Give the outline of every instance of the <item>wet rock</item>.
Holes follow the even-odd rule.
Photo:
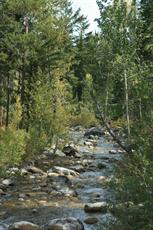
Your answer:
[[[107,165],[103,163],[98,163],[97,167],[99,168],[97,169],[103,169],[107,168]]]
[[[5,193],[1,188],[0,191],[0,196],[2,196],[6,195],[6,191]]]
[[[31,175],[30,174],[29,179],[34,180],[36,179],[36,176],[35,175]]]
[[[55,156],[61,157],[65,157],[65,155],[61,150],[57,149],[55,153]]]
[[[71,196],[75,197],[77,196],[77,192],[73,190],[73,185],[71,181],[68,177],[63,175],[54,174],[51,176],[49,176],[46,183],[48,183],[46,184],[48,185],[41,189],[44,191],[45,191],[50,194],[54,195],[58,195]]]
[[[76,166],[72,166],[71,169],[77,171],[78,173],[85,172],[85,169],[83,165],[74,165]]]
[[[43,229],[39,227],[39,226],[29,222],[25,221],[20,221],[22,222],[17,222],[13,224],[11,224],[8,228],[8,230],[41,230]]]
[[[61,185],[62,183],[68,185],[70,187],[72,187],[72,183],[70,179],[67,177],[63,175],[58,176],[60,175],[58,175],[57,179],[59,183],[60,181]]]
[[[104,184],[109,183],[112,179],[112,177],[102,176],[101,176],[97,178],[97,180],[100,184]]]
[[[46,148],[44,152],[43,151],[43,156],[48,155],[53,155],[59,157],[65,157],[65,155],[62,151],[58,149],[55,151],[56,147],[55,145],[50,148]]]
[[[84,136],[89,138],[91,135],[94,136],[96,136],[100,137],[104,135],[105,135],[104,131],[103,131],[99,128],[93,127],[91,128],[85,132]]]
[[[38,209],[32,209],[32,213],[36,214],[37,212],[38,214]]]
[[[84,227],[81,221],[77,219],[73,218],[65,218],[61,219],[56,219],[49,221],[49,222],[45,227],[44,229],[47,230],[84,230]]]
[[[81,153],[77,152],[75,154],[75,158],[82,158],[82,157]]]
[[[6,185],[5,185],[1,183],[0,185],[0,189],[4,190],[5,192],[6,190]]]
[[[94,147],[93,143],[89,141],[85,141],[84,144],[85,145],[89,147],[89,148]]]
[[[54,172],[62,175],[71,176],[75,176],[73,177],[79,176],[79,173],[73,170],[67,168],[55,166],[52,170]]]
[[[112,154],[117,154],[119,152],[116,150],[109,150],[109,153]]]
[[[85,223],[90,225],[95,224],[98,222],[98,219],[94,217],[89,217],[85,219],[84,222]]]
[[[103,156],[99,159],[105,160],[106,160],[106,161],[110,159],[110,157],[107,157]]]
[[[19,172],[19,168],[15,167],[11,168],[8,168],[10,169],[6,172],[11,174],[14,175]]]
[[[89,138],[89,139],[94,140],[95,138],[95,136],[94,135],[90,135]]]
[[[12,179],[6,179],[2,181],[2,184],[6,186],[14,186],[14,183]]]
[[[1,225],[0,226],[0,230],[8,230],[8,226],[5,224]]]
[[[30,194],[26,193],[28,194],[23,193],[21,195],[20,193],[18,197],[22,199],[25,199],[30,197]]]
[[[34,166],[28,166],[27,169],[28,172],[35,174],[44,174],[44,172],[40,169]]]
[[[28,171],[24,168],[22,168],[21,171],[21,175],[27,175],[28,173]]]
[[[78,195],[78,193],[74,190],[71,189],[67,187],[68,188],[64,187],[66,188],[61,188],[59,191],[61,194],[67,197],[77,197]]]
[[[96,202],[98,203],[93,203],[85,204],[84,208],[85,212],[101,212],[106,213],[108,208],[108,204],[105,202]]]
[[[62,151],[68,156],[72,156],[76,157],[81,156],[77,153],[79,153],[77,147],[73,144],[68,144],[66,145],[65,145]]]

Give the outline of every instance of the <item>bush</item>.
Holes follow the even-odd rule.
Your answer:
[[[121,229],[131,229],[135,230],[140,229],[153,229],[153,219],[152,221],[153,211],[152,207],[153,205],[153,162],[148,159],[145,154],[135,153],[135,155],[130,158],[126,158],[126,161],[123,162],[118,172],[117,177],[116,183],[114,183],[114,188],[116,189],[116,193],[120,203],[131,201],[134,205],[133,207],[122,210],[117,215],[120,221]],[[133,222],[134,224],[133,228],[131,228]]]
[[[32,110],[30,121],[29,129],[30,139],[28,143],[27,144],[27,156],[30,157],[41,153],[44,148],[51,145],[53,142],[57,143],[59,138],[62,138],[66,133],[68,129],[69,123],[69,108],[68,104],[66,100],[65,91],[61,82],[57,80],[57,82],[52,83],[52,88],[50,85],[46,84],[38,86],[38,88],[33,97],[34,99],[34,104]]]
[[[95,113],[90,111],[88,110],[90,109],[85,108],[81,108],[79,114],[76,114],[71,117],[71,126],[81,125],[82,126],[87,127],[96,126],[98,125],[98,121],[95,116]]]
[[[30,129],[29,133],[29,137],[30,137],[27,143],[26,150],[27,154],[24,156],[29,159],[34,157],[34,155],[36,155],[40,154],[49,143],[51,143],[52,136],[49,137],[47,132],[44,131],[46,130],[41,130],[41,133],[39,130],[35,125],[34,127]]]
[[[14,165],[14,164],[18,165],[21,161],[23,156],[24,156],[25,152],[27,137],[27,133],[23,130],[17,130],[13,128],[6,128],[8,129],[1,128],[0,131],[0,168],[4,168],[8,166],[9,165]]]

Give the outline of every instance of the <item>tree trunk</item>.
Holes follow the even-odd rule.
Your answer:
[[[139,112],[140,120],[142,120],[142,101],[140,97],[139,102]]]
[[[102,113],[100,108],[96,100],[94,100],[96,104],[97,110],[100,116],[101,120],[106,128],[106,129],[112,137],[117,144],[124,150],[128,153],[132,152],[131,151],[131,150],[127,148],[127,147],[123,145],[121,141],[118,139],[110,128],[108,123],[105,121],[103,113]]]
[[[124,73],[125,87],[125,96],[126,110],[126,115],[127,123],[128,137],[130,137],[130,124],[129,109],[129,102],[128,87],[127,74],[126,69],[124,69]]]
[[[2,91],[3,87],[3,83],[2,76],[0,76],[0,104],[1,102],[0,108],[0,127],[2,127],[3,123],[3,102],[2,104],[3,99],[3,92]],[[2,100],[2,101],[1,101],[1,100]]]
[[[8,74],[7,81],[7,98],[6,111],[6,121],[5,126],[8,127],[9,121],[9,114],[10,100],[10,77]]]
[[[131,153],[131,149],[130,149],[123,144],[122,145],[122,141],[119,140],[113,132],[109,126],[109,125],[105,120],[103,112],[102,112],[100,107],[94,95],[93,96],[93,92],[89,90],[91,97],[95,104],[97,109],[98,114],[99,112],[100,118],[102,122],[106,128],[106,129],[112,137],[117,144],[127,153]]]
[[[106,93],[105,104],[104,117],[105,121],[107,121],[107,117],[108,107],[108,101],[109,95],[108,88],[107,86]]]
[[[0,127],[2,127],[3,123],[3,106],[0,106]]]

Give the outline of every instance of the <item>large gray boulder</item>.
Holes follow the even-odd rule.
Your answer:
[[[84,208],[85,212],[101,212],[106,213],[108,208],[108,204],[105,202],[96,202],[98,203],[93,203],[85,204]]]
[[[71,176],[75,176],[73,177],[79,176],[79,173],[71,169],[66,168],[57,166],[54,166],[52,170],[54,172],[59,174],[60,175]]]
[[[28,166],[27,169],[27,171],[33,174],[44,174],[43,170],[40,169],[34,166]]]
[[[91,136],[96,136],[100,137],[106,134],[105,133],[105,132],[101,130],[102,129],[95,127],[93,127],[89,129],[85,132],[84,136],[88,138]]]
[[[81,221],[77,219],[70,217],[71,218],[56,219],[49,221],[49,222],[45,227],[44,229],[47,230],[84,230],[84,227]]]
[[[25,221],[21,221],[19,222],[14,223],[10,225],[9,224],[8,230],[41,230],[43,229],[39,227],[39,226],[29,222]]]
[[[64,150],[62,150],[64,154],[68,156],[72,156],[78,158],[82,157],[81,156],[77,148],[74,144],[66,144],[63,149]]]

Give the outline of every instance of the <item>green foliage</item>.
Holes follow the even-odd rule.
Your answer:
[[[153,163],[146,157],[146,153],[141,154],[139,153],[135,154],[132,158],[126,158],[120,168],[117,175],[117,179],[114,187],[120,202],[124,202],[129,201],[133,203],[132,207],[126,208],[121,209],[118,213],[116,213],[120,221],[122,229],[130,229],[131,224],[134,223],[134,227],[131,229],[152,229],[153,223],[152,218],[153,212],[152,208],[153,202]]]
[[[90,110],[86,107],[82,107],[77,110],[79,111],[77,111],[72,115],[71,120],[71,126],[75,126],[80,125],[84,127],[89,127],[96,126],[98,125],[98,121],[96,117],[94,112],[91,110]]]
[[[34,100],[34,104],[32,109],[30,126],[29,131],[30,135],[30,139],[27,145],[27,149],[28,155],[32,156],[35,154],[39,154],[46,146],[51,145],[54,140],[55,142],[65,134],[69,125],[69,107],[67,102],[66,101],[67,93],[66,93],[64,84],[60,81],[55,81],[51,86],[47,84],[37,86],[37,91],[36,89],[35,95],[33,95]]]
[[[17,130],[11,127],[6,129],[1,128],[0,131],[0,166],[1,168],[5,168],[9,165],[18,165],[21,161],[24,155],[25,155],[26,145],[26,144],[28,137],[27,133],[23,130]]]

